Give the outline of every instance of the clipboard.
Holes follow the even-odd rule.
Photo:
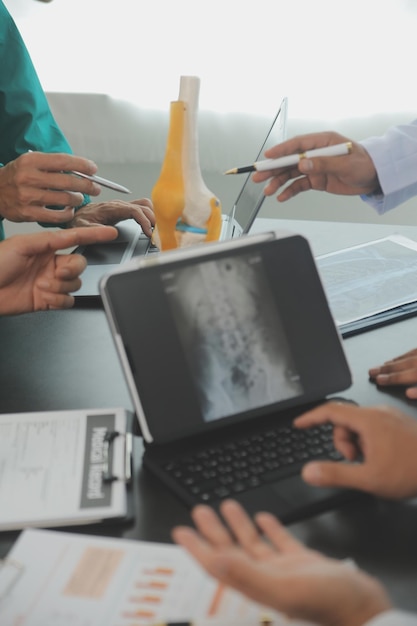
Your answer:
[[[133,414],[122,408],[113,408],[7,414],[0,415],[0,457],[2,461],[2,481],[0,485],[0,531],[19,530],[28,527],[50,528],[99,523],[119,523],[130,522],[134,517],[133,460]]]

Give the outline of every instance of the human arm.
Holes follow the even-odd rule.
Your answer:
[[[378,213],[382,214],[404,202],[417,194],[417,120],[407,124],[392,126],[383,136],[370,137],[360,142],[370,156],[376,168],[381,189],[380,193],[373,194],[369,196],[363,195],[363,199],[373,206]]]
[[[381,386],[405,386],[405,395],[410,399],[417,399],[417,348],[385,362],[383,365],[374,367],[369,370],[369,376],[375,383]]]
[[[409,124],[393,126],[383,135],[369,138],[356,142],[331,131],[301,135],[277,145],[265,153],[266,158],[275,158],[293,153],[301,153],[307,150],[351,141],[352,145],[351,153],[343,157],[317,157],[313,159],[301,159],[299,165],[270,172],[257,172],[252,176],[256,183],[271,179],[265,189],[266,195],[274,195],[285,183],[290,184],[276,196],[279,201],[286,201],[301,192],[313,189],[341,195],[358,195],[381,214],[399,205],[417,194],[417,119]]]
[[[59,250],[79,245],[114,239],[117,235],[116,228],[99,226],[94,228],[82,228],[51,232],[47,231],[11,237],[0,243],[0,314],[4,315],[51,309],[70,308],[75,301],[71,293],[80,288],[81,282],[79,276],[85,268],[86,262],[83,256],[76,254],[55,254]]]
[[[328,402],[294,420],[294,425],[299,428],[306,428],[330,422],[334,427],[333,437],[335,447],[350,463],[323,461],[312,461],[303,466],[302,475],[305,481],[315,486],[328,487],[332,486],[358,489],[382,497],[396,499],[409,498],[417,495],[417,420],[395,409],[386,407],[376,407],[366,408],[342,403]]]
[[[38,152],[31,152],[17,158],[0,169],[0,215],[10,221],[16,222],[33,221],[69,227],[100,225],[114,225],[122,220],[132,218],[142,227],[146,235],[151,236],[155,220],[151,200],[145,198],[129,202],[117,200],[100,203],[90,203],[80,206],[84,199],[83,194],[98,195],[102,189],[94,182],[67,173],[74,170],[90,175],[97,171],[97,166],[90,160],[69,154],[46,154]],[[73,207],[79,207],[75,213]],[[55,205],[54,210],[48,207]],[[58,205],[63,209],[57,210]]]
[[[36,166],[40,154],[72,153],[71,147],[55,120],[23,39],[5,6],[0,2],[0,51],[2,66],[0,77],[0,135],[0,162],[5,165],[0,170],[0,216],[11,221],[36,221],[44,225],[86,226],[99,223],[113,225],[123,219],[134,218],[149,237],[154,220],[150,202],[141,200],[132,202],[114,201],[97,204],[90,203],[89,195],[98,195],[100,187],[84,180],[84,184],[74,177],[67,179],[67,190],[82,192],[65,195],[49,192],[39,199],[39,189],[33,189],[33,176],[40,176]],[[94,173],[97,168],[87,171],[76,165],[62,169]],[[27,168],[33,165],[28,187]],[[37,156],[27,154],[30,150],[38,152]],[[77,214],[74,219],[74,209],[69,207],[77,207]],[[12,176],[13,187],[9,184]]]
[[[391,603],[384,589],[375,579],[343,562],[328,558],[302,545],[270,513],[258,513],[255,517],[257,528],[237,502],[228,500],[221,504],[221,513],[227,525],[223,524],[212,509],[203,505],[195,507],[192,514],[197,530],[185,527],[178,527],[173,530],[173,539],[193,556],[209,574],[224,584],[232,587],[256,602],[285,614],[289,617],[306,620],[326,626],[361,626],[374,617],[390,610]]]
[[[4,4],[0,2],[0,57],[2,68],[0,75],[0,164],[4,166],[31,151],[46,153],[72,153],[71,147],[55,120],[25,44],[12,18]],[[52,213],[54,206],[50,205],[48,213],[43,212],[41,220],[50,220],[47,225],[68,221],[72,218],[72,211],[61,212],[55,217]],[[78,195],[78,205],[89,202],[89,195]],[[22,221],[17,213],[15,220],[11,214],[9,206],[9,218],[13,221]],[[0,223],[0,239],[4,238],[3,227]],[[0,204],[0,221],[5,217]],[[32,212],[27,218],[34,221]]]
[[[35,150],[47,153],[72,153],[68,142],[55,120],[26,46],[15,23],[6,7],[0,2],[0,57],[1,61],[0,84],[1,97],[0,102],[0,162],[6,164],[30,150]]]
[[[151,201],[148,197],[128,202],[120,200],[116,200],[99,203],[89,203],[78,209],[74,216],[66,227],[87,226],[98,224],[114,225],[123,220],[128,219],[133,219],[142,227],[143,231],[148,237],[152,237],[152,229],[155,223],[155,217]]]
[[[370,156],[360,143],[351,140],[346,137],[334,132],[324,132],[301,135],[281,143],[265,152],[265,158],[277,158],[291,154],[303,153],[307,150],[329,146],[347,142],[351,142],[352,146],[350,153],[344,156],[328,157],[303,158],[299,161],[298,165],[255,173],[252,178],[256,182],[263,182],[270,179],[264,191],[266,195],[273,195],[286,183],[285,189],[278,193],[277,199],[281,202],[288,200],[301,192],[313,189],[341,195],[355,195],[376,193],[379,189],[379,183],[376,171]]]

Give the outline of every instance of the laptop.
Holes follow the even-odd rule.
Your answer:
[[[82,286],[74,295],[78,298],[99,296],[99,282],[103,275],[112,271],[122,264],[134,257],[158,252],[158,250],[143,233],[141,229],[134,220],[126,220],[117,225],[119,235],[114,241],[77,247],[74,252],[82,254],[87,258],[87,266],[82,276]],[[222,215],[222,224],[220,240],[235,238],[248,233],[258,215],[265,198],[262,186],[253,182],[250,175],[247,175],[233,205],[230,210]],[[261,158],[266,149],[279,143],[286,138],[288,103],[285,97],[281,103],[266,136],[254,157],[254,162]]]
[[[312,488],[301,479],[300,471],[306,460],[318,458],[341,459],[332,442],[332,428],[329,424],[306,431],[297,430],[291,425],[295,417],[350,387],[351,376],[339,335],[332,317],[309,245],[304,237],[286,233],[270,232],[166,252],[134,260],[101,280],[100,289],[106,314],[130,392],[145,446],[143,466],[190,507],[203,501],[217,508],[224,498],[234,497],[251,513],[261,510],[271,511],[286,523],[297,520],[338,505],[353,494],[349,490]]]

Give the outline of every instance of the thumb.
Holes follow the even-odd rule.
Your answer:
[[[405,394],[407,398],[412,399],[417,399],[417,388],[416,386],[412,386],[412,387],[407,388]]]
[[[308,483],[314,486],[327,487],[342,487],[366,490],[366,480],[364,468],[362,464],[350,464],[346,463],[325,461],[321,462],[314,461],[306,464],[302,470],[302,478]]]

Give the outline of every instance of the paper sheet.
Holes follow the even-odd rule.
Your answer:
[[[267,614],[271,617],[273,626],[282,626],[289,622],[285,617],[269,611],[214,581],[179,546],[73,534],[54,531],[28,529],[21,534],[9,557],[22,566],[12,586],[6,573],[7,567],[0,570],[0,621],[2,625],[37,626],[142,626],[169,621],[192,620],[198,623],[213,620],[214,625],[258,626],[261,616]],[[5,585],[8,589],[2,598]]]
[[[345,324],[389,310],[407,303],[417,301],[417,243],[399,235],[388,237],[320,256],[316,259],[318,267],[335,321],[339,325]]]

